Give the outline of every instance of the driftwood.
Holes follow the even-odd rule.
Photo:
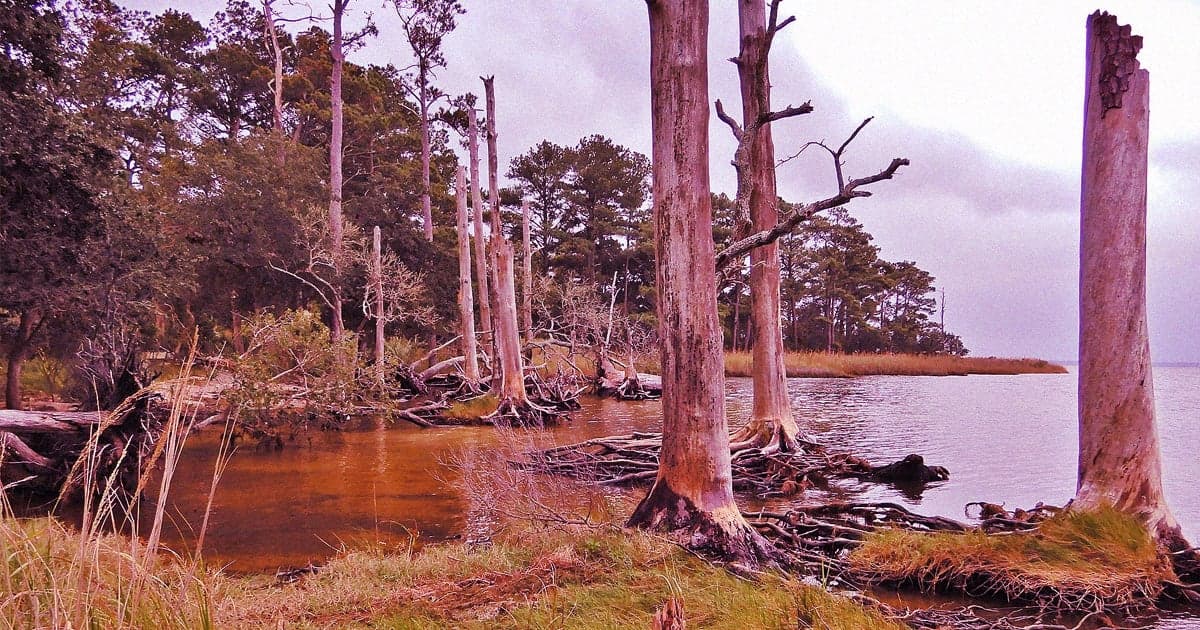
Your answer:
[[[143,458],[149,453],[158,436],[161,420],[166,414],[157,395],[143,392],[111,411],[30,411],[0,410],[0,484],[8,491],[46,495],[57,495],[69,499],[77,497],[82,479],[79,460],[82,453],[91,450],[92,477],[96,479],[114,479],[118,487],[132,491],[141,472]]]

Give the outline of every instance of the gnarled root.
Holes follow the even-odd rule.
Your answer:
[[[499,426],[514,427],[540,428],[560,421],[565,415],[549,407],[544,407],[527,400],[518,400],[511,398],[505,398],[500,401],[496,410],[482,418],[483,421]]]
[[[742,518],[735,505],[704,511],[698,509],[692,501],[675,492],[667,483],[660,479],[637,507],[628,521],[627,526],[663,532],[687,549],[701,556],[727,562],[734,572],[751,573],[763,567],[778,567],[785,558],[772,544]]]

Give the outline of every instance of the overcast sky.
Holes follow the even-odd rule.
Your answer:
[[[947,297],[946,324],[977,355],[1028,356],[1073,360],[1077,350],[1079,171],[1081,148],[1085,19],[1096,5],[1070,1],[940,2],[784,1],[781,12],[798,17],[777,39],[771,61],[774,107],[811,100],[816,112],[773,126],[780,158],[809,140],[841,141],[865,116],[876,118],[846,155],[849,177],[877,172],[896,156],[913,160],[894,180],[873,186],[875,196],[849,205],[890,260],[910,259],[936,276]],[[464,0],[467,11],[444,45],[449,66],[438,77],[447,93],[482,92],[479,75],[496,75],[499,145],[502,164],[544,138],[565,145],[596,132],[649,155],[648,27],[644,3],[634,0]],[[1200,247],[1200,213],[1192,208],[1200,196],[1200,2],[1159,0],[1110,2],[1104,7],[1146,39],[1140,60],[1151,76],[1151,164],[1149,198],[1149,305],[1153,355],[1157,361],[1200,361]],[[736,2],[713,1],[710,34],[710,94],[738,110],[737,70],[727,61],[737,50]],[[378,0],[355,0],[351,10],[373,13],[381,35],[350,56],[354,62],[408,64],[410,56],[393,9]],[[835,181],[829,159],[813,152],[780,167],[780,195],[803,202],[834,193]],[[733,193],[732,137],[714,116],[710,130],[712,182],[715,190]],[[203,22],[223,3],[204,0],[187,6]],[[135,0],[131,6],[157,11],[169,3]]]

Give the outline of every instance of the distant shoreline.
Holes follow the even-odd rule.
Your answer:
[[[858,354],[806,353],[785,354],[785,365],[788,378],[840,378],[877,375],[930,376],[1044,374],[1065,374],[1069,371],[1062,364],[1034,358],[965,357],[949,355],[890,354]],[[752,358],[750,352],[725,353],[725,376],[752,376]]]

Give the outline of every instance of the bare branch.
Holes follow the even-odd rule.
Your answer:
[[[807,101],[799,106],[789,106],[782,110],[766,112],[760,115],[757,122],[760,125],[766,124],[783,119],[811,113],[814,109],[810,101]]]
[[[715,103],[717,116],[720,120],[730,127],[732,133],[735,139],[740,142],[743,138],[744,132],[740,125],[731,116],[727,114],[720,99],[717,99]]]
[[[839,148],[835,154],[840,157],[849,144],[853,141],[862,130],[866,126],[873,120],[873,116],[865,119],[853,132]]]
[[[911,164],[907,158],[895,158],[885,170],[867,177],[852,180],[835,196],[805,205],[792,211],[785,219],[770,229],[758,232],[733,243],[717,255],[716,264],[719,271],[724,269],[733,261],[745,256],[751,250],[771,243],[793,230],[800,224],[819,212],[843,205],[855,198],[871,196],[871,192],[856,188],[892,178],[900,167]]]

